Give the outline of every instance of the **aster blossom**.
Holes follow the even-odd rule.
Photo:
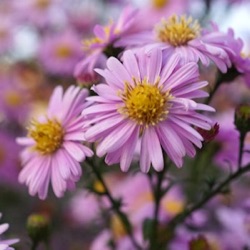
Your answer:
[[[74,68],[75,64],[79,62],[80,58],[80,40],[77,34],[72,29],[68,29],[58,34],[48,35],[43,39],[43,41],[40,46],[38,55],[41,63],[47,72],[52,74],[65,75],[72,75]]]
[[[7,229],[8,231],[9,225],[10,224],[5,223],[0,225],[0,249],[3,250],[13,250],[15,249],[9,246],[16,243],[20,240],[17,239],[3,240],[2,240],[1,236]],[[2,215],[0,212],[0,219]]]
[[[21,155],[22,164],[24,167],[20,173],[19,177],[19,181],[29,186],[29,193],[32,195],[38,194],[41,199],[45,199],[47,195],[50,180],[54,192],[57,197],[61,197],[67,189],[73,186],[75,182],[79,180],[82,172],[80,162],[84,160],[86,156],[92,156],[92,151],[82,144],[84,137],[83,117],[80,114],[84,106],[84,101],[87,95],[87,91],[74,86],[70,86],[63,96],[63,90],[61,86],[57,86],[54,91],[49,102],[47,114],[38,118],[31,123],[27,137],[19,138],[16,141],[23,146],[27,146],[24,150]]]
[[[83,50],[85,54],[83,59],[75,66],[74,76],[78,78],[85,72],[92,73],[95,67],[100,67],[104,65],[107,59],[107,57],[113,55],[113,53],[118,54],[121,52],[121,48],[117,48],[116,46],[113,46],[115,41],[119,38],[126,34],[129,34],[135,32],[139,29],[136,24],[136,19],[138,12],[138,10],[130,6],[127,6],[120,15],[119,19],[115,22],[111,20],[107,25],[103,26],[99,25],[95,25],[94,30],[93,28],[94,37],[87,39],[83,40]]]
[[[220,70],[224,73],[226,72],[228,67],[231,67],[231,62],[228,54],[233,54],[230,48],[225,45],[229,35],[219,31],[216,25],[212,24],[210,30],[202,29],[198,21],[184,15],[180,16],[174,15],[166,19],[163,18],[160,22],[156,24],[153,30],[125,36],[118,40],[115,44],[117,46],[121,46],[129,48],[145,46],[148,48],[152,48],[156,47],[164,50],[167,54],[180,53],[182,58],[183,63],[190,62],[190,61],[197,62],[200,60],[203,65],[207,66],[212,60]]]
[[[135,53],[129,50],[123,53],[123,65],[119,60],[112,57],[107,60],[107,70],[96,69],[97,72],[105,78],[106,82],[92,87],[98,96],[90,97],[87,99],[95,103],[83,111],[83,115],[87,116],[92,125],[86,132],[85,136],[88,141],[93,142],[98,141],[97,151],[97,155],[101,157],[107,154],[105,160],[108,165],[120,162],[120,166],[123,172],[129,169],[138,140],[141,139],[140,158],[140,167],[143,172],[148,172],[151,164],[158,172],[164,168],[162,148],[170,158],[179,168],[183,163],[183,158],[186,154],[190,156],[195,156],[195,146],[201,147],[203,138],[192,126],[196,126],[207,130],[211,129],[210,120],[203,115],[196,112],[196,110],[200,110],[213,111],[213,108],[206,105],[194,102],[191,98],[198,98],[207,96],[207,93],[199,89],[207,85],[207,82],[198,80],[199,74],[197,64],[192,62],[182,65],[180,55],[175,54],[167,58],[163,57],[162,51],[157,49],[147,53],[143,50],[139,52]]]

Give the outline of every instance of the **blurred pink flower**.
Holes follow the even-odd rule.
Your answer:
[[[8,120],[14,120],[18,122],[23,122],[27,118],[30,108],[30,102],[28,92],[21,88],[17,80],[13,79],[11,74],[13,74],[11,70],[6,73],[0,75],[0,114],[1,114]]]
[[[13,239],[7,240],[3,240],[1,236],[0,239],[0,249],[3,250],[13,250],[15,249],[9,246],[13,244],[14,244],[20,241],[18,240],[20,239]],[[5,223],[0,225],[0,237],[7,229],[8,231],[9,225],[10,224]],[[2,215],[0,212],[0,219]]]
[[[0,52],[1,54],[6,52],[10,49],[11,49],[14,43],[14,35],[15,25],[13,21],[8,17],[1,17],[0,30]]]
[[[87,91],[82,90],[78,87],[72,86],[68,88],[63,97],[63,90],[61,86],[55,88],[50,101],[46,115],[40,117],[32,122],[27,137],[17,138],[17,142],[22,145],[26,146],[21,155],[22,164],[24,167],[20,173],[19,177],[19,181],[29,186],[29,193],[32,195],[38,194],[41,199],[45,199],[47,195],[49,183],[51,181],[54,193],[58,197],[62,197],[67,188],[74,186],[74,183],[79,180],[82,172],[80,162],[84,160],[86,156],[90,157],[93,154],[91,150],[82,144],[84,137],[84,130],[83,123],[84,119],[80,114],[84,106],[84,101],[87,95]]]
[[[107,154],[105,160],[108,165],[120,162],[120,166],[123,172],[129,169],[138,140],[142,138],[140,154],[140,167],[143,172],[148,172],[151,164],[158,172],[164,168],[162,149],[166,152],[170,159],[180,168],[183,163],[183,158],[186,154],[193,157],[195,154],[195,145],[200,148],[202,144],[203,139],[199,133],[192,128],[192,125],[196,126],[209,130],[211,127],[210,120],[203,115],[196,113],[196,110],[200,110],[213,111],[214,109],[206,105],[194,102],[191,98],[205,97],[207,93],[199,89],[207,85],[207,82],[197,80],[199,77],[198,67],[196,63],[188,63],[182,66],[180,64],[181,57],[177,54],[163,60],[161,51],[157,49],[148,54],[142,51],[137,55],[130,51],[126,51],[123,56],[123,64],[117,59],[110,57],[107,62],[107,69],[103,70],[99,69],[95,70],[106,79],[106,83],[97,85],[92,88],[99,96],[89,97],[88,100],[96,103],[83,111],[83,115],[89,116],[89,123],[94,124],[86,132],[86,140],[93,142],[98,140],[97,155],[101,157]]]
[[[182,63],[202,61],[200,62],[207,66],[210,62],[210,60],[213,61],[222,72],[226,72],[227,68],[231,66],[231,62],[229,59],[228,50],[231,52],[230,48],[224,45],[228,35],[218,31],[216,26],[212,24],[211,30],[205,30],[201,31],[201,28],[197,20],[193,20],[192,17],[186,17],[185,15],[179,16],[174,15],[166,19],[162,19],[160,23],[156,24],[154,30],[143,32],[121,37],[115,44],[115,46],[129,47],[130,48],[145,46],[149,49],[156,47],[164,50],[166,54],[180,53],[182,59]]]
[[[98,216],[100,216],[101,211],[100,202],[98,202],[98,197],[95,195],[89,192],[84,190],[79,190],[74,196],[71,200],[70,203],[69,208],[69,212],[73,219],[77,224],[88,225],[98,218]]]
[[[21,148],[20,146],[16,144],[15,139],[15,137],[9,132],[0,129],[0,142],[1,140],[0,149],[0,182],[3,184],[11,185],[16,186],[16,184],[18,180],[18,175],[20,168],[20,163],[18,158]]]
[[[136,18],[138,10],[129,6],[124,9],[119,18],[116,22],[112,21],[106,26],[96,25],[93,30],[95,37],[90,39],[85,39],[83,42],[83,49],[85,53],[83,60],[76,65],[74,73],[74,77],[78,77],[85,71],[92,73],[95,67],[100,67],[104,66],[109,53],[114,51],[119,54],[120,50],[119,48],[114,48],[113,43],[119,38],[124,35],[132,32],[132,33],[136,31]]]
[[[44,28],[49,25],[55,24],[60,20],[61,22],[61,16],[63,15],[62,11],[63,9],[62,0],[26,0],[24,1],[16,1],[15,4],[15,9],[16,7],[18,17],[21,21],[28,22],[29,24],[37,26],[39,28]]]
[[[224,230],[222,230],[223,237],[227,247],[226,249],[246,249],[250,247],[250,231],[249,233],[250,219],[249,214],[238,208],[220,207],[222,208],[218,209],[217,214],[218,219],[224,228]]]
[[[188,5],[188,1],[184,0],[145,0],[147,1],[143,1],[143,5],[140,9],[137,19],[138,25],[138,27],[139,25],[141,30],[146,30],[150,28],[152,29],[155,25],[158,22],[163,18],[161,17],[165,17],[165,18],[170,16],[174,13],[179,15],[185,13],[187,10]]]
[[[232,168],[235,169],[237,168],[239,153],[239,133],[235,127],[234,122],[234,110],[229,110],[229,111],[219,114],[215,120],[220,124],[220,130],[214,140],[218,145],[218,149],[214,156],[214,161],[220,166],[228,169]],[[246,151],[243,155],[242,164],[244,166],[250,162],[250,154]],[[246,137],[245,142],[244,149],[245,151],[250,150],[250,133],[248,133]]]
[[[244,42],[239,38],[237,40],[234,36],[234,31],[231,29],[229,29],[228,32],[228,38],[226,42],[228,47],[235,53],[230,53],[229,55],[233,65],[233,70],[236,70],[238,74],[240,74],[244,79],[248,87],[250,87],[250,55],[244,54],[243,51]]]
[[[80,40],[77,34],[72,30],[65,30],[64,32],[45,36],[43,40],[40,45],[38,53],[38,58],[46,71],[52,74],[65,75],[71,76],[73,73],[75,65],[78,63],[81,57]]]

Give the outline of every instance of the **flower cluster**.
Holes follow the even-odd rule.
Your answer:
[[[69,2],[58,0],[28,0],[24,3],[12,1],[0,1],[0,13],[3,20],[0,26],[0,136],[0,188],[1,210],[10,214],[9,222],[14,224],[14,230],[23,232],[24,215],[28,218],[26,224],[27,234],[21,234],[20,248],[40,249],[40,245],[53,249],[105,249],[109,250],[198,249],[222,249],[229,250],[250,248],[249,235],[249,201],[248,196],[250,163],[249,150],[250,90],[250,72],[249,41],[239,38],[237,29],[229,28],[224,32],[222,23],[208,22],[216,8],[223,5],[214,1],[158,0],[136,1],[127,6],[127,1],[73,0]],[[18,240],[3,240],[0,236],[0,250],[10,250]],[[246,1],[224,1],[225,9],[232,9],[245,4],[248,8]],[[8,224],[1,224],[0,235],[8,229]],[[243,181],[233,183],[244,175]],[[20,213],[16,213],[17,205]]]

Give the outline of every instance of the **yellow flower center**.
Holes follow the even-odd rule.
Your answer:
[[[84,39],[83,42],[83,50],[88,52],[92,52],[92,50],[91,46],[101,44],[101,45],[105,45],[107,43],[110,36],[111,31],[112,21],[110,21],[110,23],[104,27],[104,31],[106,36],[106,39],[102,39],[98,37],[93,37],[88,39]]]
[[[179,46],[186,45],[189,41],[194,39],[199,36],[200,31],[201,29],[199,24],[197,20],[193,20],[192,17],[188,17],[188,18],[184,15],[180,17],[174,15],[167,20],[163,19],[160,24],[156,26],[156,31],[158,39],[162,42],[165,42],[172,45],[173,46],[177,47]]]
[[[67,58],[71,56],[72,54],[72,50],[68,45],[62,44],[60,45],[56,48],[56,49],[55,53],[57,57],[62,58]]]
[[[166,0],[152,0],[152,3],[155,8],[160,9],[166,6],[166,4],[170,1]]]
[[[83,49],[84,51],[88,51],[93,44],[100,44],[102,43],[101,39],[100,39],[97,37],[92,37],[94,38],[86,39],[83,41]]]
[[[8,35],[8,34],[7,30],[3,29],[0,28],[0,39],[3,39],[1,40],[5,39]]]
[[[36,4],[35,2],[37,8],[41,9],[45,9],[49,7],[51,1],[49,0],[36,0]]]
[[[117,215],[113,215],[111,218],[110,225],[111,223],[111,230],[115,239],[117,240],[122,238],[127,235],[127,232],[121,220]]]
[[[129,84],[130,83],[125,83],[125,90],[122,94],[122,98],[125,106],[118,110],[120,113],[125,115],[131,119],[135,121],[140,125],[155,125],[159,122],[165,119],[168,113],[167,106],[167,102],[172,98],[169,92],[162,92],[162,88],[158,86],[159,80],[153,85],[149,83],[146,79],[142,81],[137,81],[139,80],[134,79],[134,87]]]
[[[47,123],[40,123],[36,121],[33,121],[31,126],[29,129],[29,136],[33,138],[35,140],[36,144],[34,148],[34,149],[42,154],[50,154],[54,152],[59,148],[61,147],[63,140],[64,133],[61,124],[54,120],[48,120]]]
[[[1,164],[4,163],[6,154],[5,150],[1,145],[0,147],[0,166],[1,168]]]
[[[174,216],[174,215],[178,214],[183,211],[184,207],[184,202],[180,200],[170,200],[166,199],[166,200],[162,202],[164,203],[162,205],[166,212],[169,213],[169,214]]]
[[[7,91],[4,96],[5,103],[9,105],[9,106],[16,107],[22,104],[22,100],[21,96],[18,92],[12,91]]]
[[[93,183],[93,187],[91,188],[95,189],[93,190],[99,193],[104,193],[106,191],[103,185],[100,181],[96,181]]]

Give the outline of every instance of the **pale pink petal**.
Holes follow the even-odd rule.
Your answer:
[[[150,142],[148,141],[148,137],[145,133],[145,131],[142,136],[141,148],[140,161],[140,168],[142,172],[147,173],[149,171],[150,167],[150,156],[148,152],[148,147],[147,147]]]
[[[9,225],[6,223],[2,224],[0,226],[0,235],[6,231],[7,229],[8,231]]]
[[[31,146],[35,144],[35,142],[32,138],[26,137],[18,137],[16,140],[17,143],[21,145],[27,146]]]
[[[110,57],[107,61],[107,66],[108,68],[116,78],[120,80],[120,81],[123,85],[125,82],[132,82],[132,78],[128,73],[128,72],[121,62],[117,59],[113,57]]]
[[[61,86],[57,86],[54,90],[50,99],[48,107],[48,117],[51,118],[52,118],[54,113],[62,112],[60,108],[62,104],[63,88]]]
[[[159,50],[152,50],[148,56],[147,71],[148,81],[152,84],[154,84],[157,80],[157,79],[160,75],[161,68],[162,66],[162,52]]]
[[[137,79],[141,79],[140,73],[138,65],[137,60],[133,52],[129,50],[127,51],[125,51],[123,55],[123,59],[124,65],[127,70],[131,76],[136,78]]]
[[[137,125],[131,122],[126,122],[128,123],[124,123],[119,126],[111,132],[107,136],[98,146],[97,151],[97,155],[100,157],[102,157],[105,153],[114,151],[115,150],[121,147],[128,139],[133,132],[135,128]]]
[[[156,133],[154,128],[149,127],[145,132],[145,136],[149,137],[148,138],[147,141],[149,142],[147,146],[148,150],[148,153],[150,157],[152,164],[156,171],[162,171],[164,166],[163,159],[162,151],[159,139],[157,133]]]
[[[120,161],[121,170],[125,172],[128,171],[129,168],[134,155],[135,148],[138,141],[139,135],[139,127],[136,127],[128,140],[124,146],[121,156]]]
[[[65,141],[67,142],[64,142],[63,146],[73,158],[80,162],[85,159],[85,155],[82,150],[80,146],[79,145],[75,143],[70,141]]]

